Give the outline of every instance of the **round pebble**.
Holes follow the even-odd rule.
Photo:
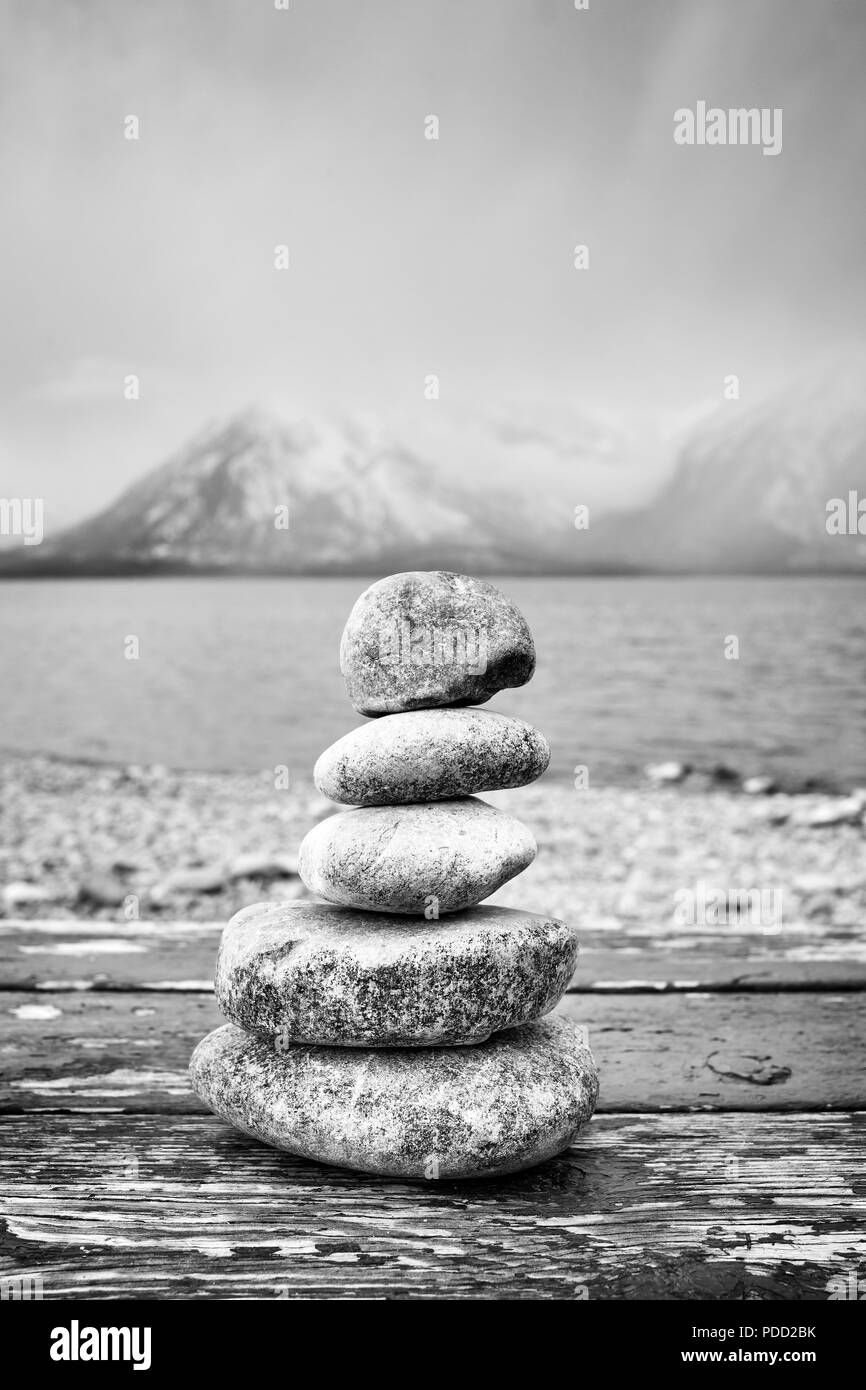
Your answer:
[[[533,835],[520,821],[474,797],[423,804],[365,807],[339,813],[313,827],[300,844],[299,873],[309,890],[331,902],[371,911],[427,916],[428,920],[476,905],[531,864],[537,849]]]
[[[230,1023],[212,1032],[195,1048],[190,1067],[193,1089],[210,1108],[229,1123],[260,1140],[301,1157],[362,1172],[429,1181],[500,1176],[528,1168],[564,1151],[593,1111],[599,1090],[597,1072],[589,1049],[569,1021],[556,1015],[500,1033],[476,1047],[378,1050],[293,1046],[277,1048],[271,1040],[255,1038]]]
[[[442,571],[393,574],[374,583],[356,601],[342,635],[340,663],[351,703],[360,713],[373,716],[428,707],[481,704],[503,689],[524,685],[535,670],[535,650],[528,624],[513,603],[488,581]]]
[[[454,915],[440,923],[357,911],[325,904],[299,903],[288,905],[261,904],[241,910],[223,932],[216,970],[216,998],[223,1015],[246,1030],[298,1043],[352,1047],[399,1047],[477,1044],[496,1032],[545,1015],[560,1001],[577,966],[578,946],[576,931],[562,922],[528,912],[487,906]]]
[[[550,749],[544,737],[527,722],[493,712],[474,709],[435,709],[388,715],[353,730],[328,748],[318,759],[313,776],[319,790],[333,801],[360,806],[418,802],[459,797],[475,793],[527,785],[542,775],[550,761]]]

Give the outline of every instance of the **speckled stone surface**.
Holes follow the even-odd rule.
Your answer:
[[[537,849],[532,833],[515,818],[474,797],[420,804],[358,808],[333,815],[311,829],[299,846],[299,874],[310,891],[332,902],[371,911],[432,917],[474,906],[531,864]]]
[[[513,603],[491,583],[443,571],[420,571],[391,575],[376,582],[359,597],[350,614],[341,640],[340,663],[351,703],[360,713],[372,716],[435,706],[482,704],[499,690],[526,684],[535,670],[535,650],[528,624]]]
[[[272,1041],[253,1037],[229,1023],[211,1033],[195,1048],[190,1067],[193,1088],[205,1103],[229,1123],[264,1142],[308,1159],[369,1173],[433,1181],[509,1174],[542,1162],[565,1149],[594,1110],[599,1082],[591,1054],[570,1022],[555,1015],[497,1035],[476,1047],[393,1050],[288,1047],[277,1050]]]
[[[526,721],[479,709],[433,709],[387,715],[353,730],[328,748],[318,759],[313,773],[317,789],[334,801],[355,805],[382,805],[452,798],[503,788],[523,786],[537,779],[549,765],[550,749],[545,738]]]
[[[495,1032],[538,1018],[553,1008],[565,992],[577,963],[578,943],[575,929],[553,919],[515,910],[481,906],[439,922],[362,912],[326,904],[260,904],[240,911],[223,932],[216,970],[216,999],[225,1017],[247,1030],[299,1043],[351,1047],[404,1047],[478,1044]]]

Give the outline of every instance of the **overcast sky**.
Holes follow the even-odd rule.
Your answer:
[[[648,437],[720,398],[725,374],[740,374],[744,398],[753,398],[822,355],[862,341],[866,319],[864,180],[866,12],[860,0],[592,0],[584,13],[569,0],[293,0],[287,13],[255,0],[0,0],[0,177],[3,193],[0,328],[0,495],[42,495],[54,526],[95,509],[211,419],[251,401],[302,411],[360,411],[424,430],[424,411],[495,413],[505,407],[540,424],[577,410],[627,424]],[[712,105],[783,108],[783,150],[773,159],[756,148],[686,148],[673,143],[673,111],[705,99]],[[123,376],[140,374],[142,400],[123,401]],[[424,374],[440,375],[441,401],[423,401]],[[573,269],[574,244],[589,244],[590,269]],[[290,270],[273,269],[275,244],[289,244]],[[140,118],[140,140],[124,140],[124,117]],[[424,139],[425,116],[440,119],[439,141]]]

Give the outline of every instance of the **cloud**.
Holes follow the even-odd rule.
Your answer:
[[[51,376],[36,383],[28,394],[35,400],[60,405],[85,404],[123,400],[124,379],[130,372],[129,364],[91,357],[83,357],[72,362]]]
[[[424,430],[428,412],[467,402],[478,421],[492,421],[503,398],[514,408],[499,424],[516,453],[579,452],[589,418],[622,429],[646,420],[647,434],[628,455],[647,460],[654,428],[689,417],[698,402],[719,397],[725,373],[738,374],[751,398],[845,335],[864,335],[866,198],[856,175],[866,151],[866,109],[860,101],[861,21],[852,3],[819,8],[803,0],[739,0],[605,0],[589,10],[518,0],[438,0],[435,6],[320,0],[282,12],[240,0],[91,0],[63,5],[0,6],[0,182],[17,191],[4,214],[4,274],[0,288],[0,400],[23,468],[37,464],[91,504],[178,446],[203,420],[243,402],[289,394],[301,412],[402,413]],[[673,111],[702,97],[721,105],[784,106],[785,151],[770,161],[747,149],[678,149],[672,139]],[[473,469],[494,481],[500,458],[479,428]],[[142,378],[141,408],[123,411],[123,378],[133,372]],[[423,402],[426,373],[441,376],[441,403]],[[142,119],[139,142],[123,139],[123,117],[132,111]],[[424,117],[432,111],[442,120],[439,142],[424,140]],[[291,270],[275,273],[272,247],[290,245]],[[590,269],[573,268],[576,243],[590,246]]]
[[[146,388],[150,394],[162,390],[167,385],[166,374],[150,366],[143,367],[137,362],[134,367],[128,362],[95,357],[81,357],[56,370],[52,375],[37,382],[27,394],[32,400],[59,405],[117,404],[125,402],[124,389],[127,378],[132,375],[137,376],[142,394]]]

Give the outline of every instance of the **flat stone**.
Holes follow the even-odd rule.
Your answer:
[[[313,827],[300,844],[299,873],[309,890],[331,902],[376,912],[437,916],[474,906],[531,864],[537,851],[533,835],[520,821],[474,797],[423,804],[365,807],[339,813]]]
[[[569,1021],[555,1015],[499,1034],[476,1047],[370,1050],[275,1045],[228,1024],[209,1034],[194,1051],[190,1067],[193,1089],[212,1110],[245,1133],[300,1157],[359,1171],[415,1180],[461,1179],[508,1174],[533,1166],[564,1151],[593,1111],[599,1090],[597,1072],[589,1049]]]
[[[274,879],[298,876],[298,866],[296,856],[254,851],[249,851],[237,855],[228,866],[228,877],[234,880],[244,878]]]
[[[772,794],[776,789],[776,784],[773,778],[769,776],[752,776],[745,779],[742,784],[742,789],[745,794],[753,796],[762,796]]]
[[[51,889],[25,881],[16,880],[5,885],[2,892],[4,904],[8,907],[24,906],[29,904],[50,902],[57,900],[58,894]]]
[[[313,776],[318,789],[333,801],[364,806],[428,801],[526,785],[542,775],[550,762],[550,750],[545,738],[526,721],[479,709],[432,709],[388,715],[353,730],[328,748],[318,759]]]
[[[820,803],[816,806],[805,809],[798,817],[798,822],[811,827],[825,827],[848,823],[857,823],[862,817],[866,803],[866,798],[855,794],[848,797],[842,797]]]
[[[842,894],[846,892],[856,891],[857,883],[847,882],[841,882],[837,875],[817,873],[808,873],[794,877],[792,886],[798,893],[807,895],[818,894]]]
[[[674,760],[657,764],[647,765],[645,769],[645,774],[650,781],[660,784],[675,784],[681,782],[689,775],[691,768],[689,764],[681,763]]]
[[[151,895],[155,902],[163,902],[174,894],[189,893],[213,893],[220,892],[229,880],[229,872],[227,866],[221,864],[208,866],[192,866],[172,871],[158,884],[153,888]]]
[[[515,606],[500,590],[486,581],[442,571],[393,574],[376,582],[359,597],[351,612],[341,639],[340,664],[351,703],[360,713],[373,716],[428,707],[481,704],[503,689],[524,685],[535,670],[535,650],[528,624]]]
[[[715,763],[709,770],[708,777],[714,783],[720,785],[730,785],[740,780],[738,772],[727,765],[723,763]]]
[[[564,993],[577,965],[578,943],[574,929],[555,919],[512,909],[479,907],[438,922],[358,911],[326,904],[301,903],[286,905],[261,904],[241,910],[228,924],[222,936],[215,981],[217,1002],[225,1017],[248,1031],[296,1043],[350,1047],[409,1047],[477,1044],[500,1030],[538,1018],[553,1009]]]
[[[94,873],[83,879],[78,888],[78,900],[90,903],[98,907],[121,907],[132,890],[120,878],[110,874]]]

